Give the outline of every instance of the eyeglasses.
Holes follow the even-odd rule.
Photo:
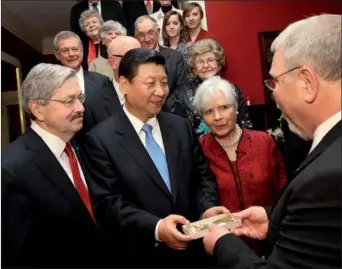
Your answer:
[[[156,32],[156,30],[150,30],[146,33],[142,32],[138,32],[137,35],[138,38],[141,39],[145,39],[147,35],[149,38],[153,38]]]
[[[78,101],[83,104],[85,100],[85,94],[83,93],[79,94],[81,95],[71,97],[67,100],[49,99],[45,99],[41,98],[35,99],[37,100],[52,101],[60,103],[69,108],[73,107],[76,103]]]
[[[276,87],[278,82],[278,78],[295,70],[301,68],[301,66],[299,66],[294,68],[293,68],[273,78],[268,79],[264,81],[265,86],[271,91],[273,92],[274,91]]]
[[[81,49],[80,47],[74,47],[70,48],[63,48],[58,50],[63,54],[68,54],[70,51],[74,53],[78,53]]]
[[[196,67],[200,68],[204,68],[202,67],[206,64],[205,63],[210,66],[212,66],[216,64],[217,63],[217,59],[215,58],[210,58],[205,60],[201,60],[195,61],[195,63]]]

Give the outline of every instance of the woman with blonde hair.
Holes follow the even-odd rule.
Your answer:
[[[182,116],[190,120],[194,129],[199,136],[210,132],[210,130],[193,106],[193,100],[199,85],[205,80],[214,76],[220,76],[225,67],[225,54],[221,45],[215,39],[203,39],[191,45],[188,52],[188,65],[192,74],[189,83],[181,90],[175,92],[175,100],[172,107],[172,113]],[[251,129],[253,126],[248,113],[248,107],[244,101],[243,96],[239,88],[235,85],[233,85],[237,95],[238,101],[238,113],[237,122],[243,127]]]

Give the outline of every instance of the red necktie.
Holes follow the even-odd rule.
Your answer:
[[[68,157],[74,181],[75,187],[79,194],[89,213],[95,222],[96,222],[93,214],[90,197],[89,193],[81,177],[76,156],[75,156],[69,143],[67,143],[64,151]]]
[[[152,4],[150,0],[146,1],[145,5],[147,9],[151,9],[152,8]]]

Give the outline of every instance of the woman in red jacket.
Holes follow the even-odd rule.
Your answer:
[[[256,131],[241,128],[236,122],[238,105],[235,91],[233,85],[227,81],[217,76],[205,80],[198,88],[194,100],[194,105],[197,112],[201,115],[212,132],[201,137],[200,142],[203,150],[216,177],[219,190],[221,204],[232,212],[237,212],[254,205],[265,206],[271,206],[275,201],[286,180],[286,175],[282,159],[280,153],[277,149],[274,141],[266,132]]]

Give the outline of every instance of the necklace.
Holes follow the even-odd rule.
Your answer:
[[[226,148],[226,147],[230,147],[234,145],[240,140],[242,134],[242,130],[237,124],[236,127],[236,135],[234,140],[232,140],[234,141],[228,144],[223,144],[219,143],[221,147]]]

